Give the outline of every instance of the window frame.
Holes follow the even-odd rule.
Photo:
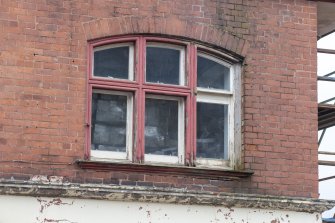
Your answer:
[[[178,103],[178,154],[176,157],[172,157],[164,155],[158,155],[146,154],[144,150],[144,160],[149,163],[157,163],[178,164],[183,165],[184,161],[183,157],[185,152],[185,102],[183,98],[181,97],[175,96],[171,96],[156,94],[146,94],[145,100],[146,99],[148,98],[153,99],[157,99],[177,101]],[[144,148],[145,150],[145,145]]]
[[[235,74],[234,70],[234,66],[221,59],[219,59],[216,55],[210,54],[199,49],[196,55],[197,57],[199,56],[215,62],[229,68],[229,90],[199,87],[195,84],[196,89],[197,93],[196,103],[198,102],[218,104],[223,104],[228,106],[228,120],[227,148],[227,153],[228,159],[222,159],[200,158],[196,158],[195,161],[196,165],[201,167],[216,166],[230,166],[234,164],[231,159],[234,155],[234,150],[228,148],[234,148],[234,125],[233,125],[235,117],[234,116],[234,102],[233,97],[235,93],[234,87],[234,78],[233,78]],[[197,123],[195,123],[195,133],[197,130]],[[195,140],[197,137],[195,135]],[[196,107],[195,110],[196,113]],[[197,114],[194,115],[197,116]]]
[[[241,78],[240,61],[220,51],[209,48],[193,42],[166,38],[147,36],[130,36],[126,37],[118,37],[105,40],[89,41],[87,52],[89,56],[87,89],[88,95],[87,118],[87,137],[85,151],[85,160],[92,160],[91,153],[91,102],[92,92],[96,89],[125,92],[130,92],[133,94],[132,141],[132,146],[130,158],[125,160],[105,159],[109,162],[121,162],[154,164],[165,164],[187,166],[195,166],[209,168],[215,168],[231,170],[241,168]],[[147,95],[161,95],[165,97],[182,98],[184,106],[184,142],[183,159],[181,159],[178,151],[178,162],[171,162],[158,159],[145,161],[144,140],[145,116],[145,99]],[[228,116],[229,116],[228,133],[230,141],[228,145],[229,155],[229,159],[209,162],[198,162],[196,155],[196,106],[198,98],[202,95],[213,94],[224,95],[230,98]],[[184,84],[176,85],[146,82],[145,72],[146,60],[146,47],[152,44],[162,46],[169,46],[184,52]],[[126,44],[133,45],[133,80],[100,77],[93,74],[93,60],[95,47],[109,46],[113,44]],[[199,51],[199,54],[215,58],[224,65],[230,67],[230,91],[206,89],[198,88],[196,83],[197,63],[197,57]]]
[[[93,88],[92,93],[98,93],[110,95],[117,95],[126,96],[127,98],[127,112],[126,117],[127,115],[126,130],[126,152],[101,151],[98,150],[93,152],[91,148],[91,159],[94,160],[104,160],[106,161],[111,160],[120,161],[127,160],[132,161],[132,149],[130,148],[133,140],[133,108],[134,102],[133,104],[134,98],[132,92],[124,91],[109,90],[101,89],[94,89]],[[92,124],[92,119],[91,121],[91,126]],[[91,134],[91,139],[92,137],[92,132]]]
[[[229,150],[231,142],[232,135],[231,130],[232,132],[233,128],[231,124],[233,121],[233,117],[231,111],[233,106],[232,105],[231,99],[226,99],[228,98],[221,95],[220,96],[216,95],[214,99],[214,97],[208,97],[208,95],[201,95],[200,98],[198,94],[197,98],[196,103],[200,102],[205,103],[218,104],[223,105],[227,105],[228,107],[228,115],[227,113],[228,119],[228,135],[227,133],[228,141],[228,145],[227,152],[228,157],[231,157],[230,150]],[[229,164],[229,159],[222,159],[202,158],[196,158],[195,162],[197,166],[228,166]],[[197,125],[195,125],[195,130],[197,127]]]

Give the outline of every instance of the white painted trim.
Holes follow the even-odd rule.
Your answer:
[[[127,97],[127,126],[126,143],[127,159],[131,161],[132,161],[133,149],[133,128],[133,107],[134,103],[133,100],[133,96],[130,92],[130,96]]]
[[[148,154],[146,154],[144,155],[145,163],[165,163],[174,164],[178,164],[179,162],[178,156],[174,156],[160,155]]]
[[[215,168],[219,168],[217,167],[224,169],[232,169],[228,167],[231,165],[229,160],[215,159],[201,158],[197,158],[197,167],[211,167],[215,166]]]
[[[182,101],[182,98],[177,96],[173,96],[158,94],[146,94],[146,98],[155,99],[169,100],[176,101]]]
[[[242,152],[242,129],[241,131],[242,125],[242,88],[242,82],[241,65],[237,64],[233,66],[234,76],[233,74],[234,80],[234,86],[233,84],[234,94],[232,100],[234,102],[233,113],[231,114],[234,114],[233,125],[232,137],[233,143],[234,152],[231,156],[231,167],[235,170],[243,169]]]
[[[185,144],[185,105],[184,100],[179,99],[178,104],[178,133],[179,131],[178,138],[178,154],[179,162],[180,164],[184,164]]]
[[[232,101],[232,98],[233,97],[220,94],[216,94],[212,95],[211,94],[207,94],[207,92],[205,93],[198,93],[197,96],[197,102],[204,102],[218,104],[225,104],[230,105]]]
[[[134,44],[132,43],[120,43],[118,44],[112,44],[96,47],[93,49],[92,62],[92,71],[91,69],[92,76],[93,76],[97,78],[108,78],[120,80],[128,80],[133,81],[134,79]],[[95,76],[94,73],[94,52],[113,48],[124,47],[124,46],[128,46],[129,48],[129,52],[128,71],[128,79],[123,79],[111,77],[107,77]]]
[[[117,91],[109,90],[93,89],[93,93],[99,93],[104,94],[117,95],[126,96],[127,98],[127,109],[126,136],[126,152],[103,151],[95,150],[91,150],[91,159],[94,160],[102,160],[100,159],[107,160],[120,160],[120,159],[124,160],[128,160],[132,161],[132,152],[133,130],[133,94],[130,92]]]
[[[233,93],[237,92],[236,91],[235,86],[235,76],[236,74],[235,69],[236,65],[234,66],[230,66],[230,88]],[[241,82],[236,82],[239,83]]]
[[[134,45],[129,45],[129,60],[128,65],[129,63],[128,67],[129,65],[128,74],[128,79],[132,81],[134,80]]]
[[[180,50],[180,58],[179,56],[180,61],[179,74],[180,72],[179,79],[179,84],[183,86],[185,86],[185,78],[186,80],[185,75],[186,77],[185,72],[185,50],[184,48]]]
[[[197,87],[197,92],[202,92],[210,94],[221,94],[228,95],[228,96],[233,94],[233,91],[222,90],[212,89],[207,88]]]
[[[127,159],[127,153],[123,152],[104,151],[96,150],[91,150],[91,160],[112,160],[116,159],[123,160]]]

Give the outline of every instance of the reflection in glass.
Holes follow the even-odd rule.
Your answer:
[[[127,103],[127,96],[96,93],[93,93],[92,98],[92,121],[91,132],[92,130],[91,139],[91,150],[99,150],[119,152],[126,152],[126,141]]]
[[[128,79],[129,69],[129,46],[123,46],[121,47],[117,47],[106,49],[100,50],[96,50],[94,53],[94,70],[93,72],[94,76],[105,77],[117,78],[122,79]]]
[[[200,158],[223,159],[227,159],[227,153],[226,155],[227,147],[227,140],[228,134],[227,130],[228,126],[228,117],[227,113],[229,105],[198,102],[197,105],[197,157]]]
[[[213,89],[230,90],[230,73],[229,75],[230,70],[229,68],[221,64],[214,61],[201,56],[197,56],[197,86],[199,87]]]
[[[169,84],[180,85],[180,50],[149,46],[146,49],[146,82],[158,83]]]
[[[145,153],[148,154],[162,155],[177,156],[178,154],[178,101],[147,98],[145,108]]]

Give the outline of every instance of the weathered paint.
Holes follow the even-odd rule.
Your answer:
[[[37,181],[0,181],[0,195],[28,196],[33,197],[45,197],[79,199],[92,199],[110,201],[119,201],[153,203],[160,203],[186,205],[222,206],[228,208],[267,209],[287,211],[313,213],[320,213],[331,208],[335,205],[334,201],[305,198],[297,198],[278,196],[253,195],[232,193],[216,193],[192,191],[181,189],[149,187],[129,186],[114,186],[108,185],[86,184],[60,183],[55,177],[50,181],[46,178],[38,178]]]
[[[157,222],[166,223],[186,222],[199,223],[213,223],[217,222],[234,223],[240,222],[245,223],[321,223],[320,215],[316,213],[308,213],[278,210],[272,210],[248,208],[229,208],[222,206],[188,205],[161,203],[131,202],[97,200],[89,199],[53,198],[22,196],[18,196],[0,195],[0,207],[1,213],[0,218],[0,222],[11,223],[57,223],[101,223],[112,222],[135,223],[153,223]]]

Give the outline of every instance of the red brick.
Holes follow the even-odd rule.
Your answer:
[[[103,0],[93,4],[80,2],[75,0],[71,4],[54,1],[49,5],[24,2],[3,1],[0,26],[6,29],[5,35],[0,35],[0,41],[7,43],[1,45],[0,62],[0,150],[2,154],[0,161],[20,159],[27,161],[30,165],[9,162],[2,166],[0,176],[5,178],[26,179],[35,174],[57,174],[66,176],[70,182],[105,183],[127,185],[186,188],[194,190],[253,193],[276,195],[317,197],[317,142],[316,27],[316,3],[307,1],[278,1],[274,4],[270,2],[233,0],[226,2],[190,0],[182,4],[177,1],[167,2],[155,0],[142,0],[130,2],[114,2],[112,6]],[[224,49],[245,57],[243,69],[243,141],[245,166],[256,172],[252,177],[240,182],[210,181],[197,178],[117,172],[105,173],[81,170],[76,165],[53,165],[53,162],[73,163],[77,159],[84,159],[85,135],[87,60],[87,41],[102,37],[142,33],[187,37],[200,42],[209,43],[220,49]],[[40,160],[50,162],[47,169],[34,162]],[[298,187],[294,184],[298,182],[306,186]]]

